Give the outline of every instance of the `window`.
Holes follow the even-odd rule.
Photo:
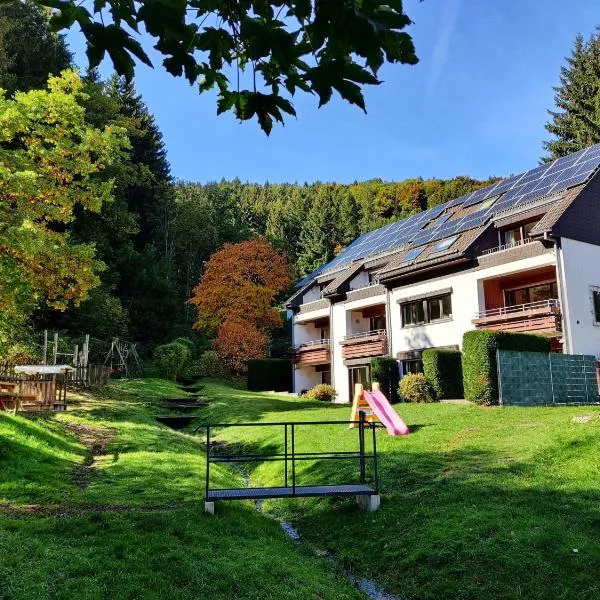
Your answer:
[[[321,383],[324,384],[331,385],[331,371],[321,371]]]
[[[383,316],[370,317],[370,331],[385,330],[386,328],[386,318],[387,317]]]
[[[402,260],[402,262],[409,262],[415,260],[423,251],[425,247],[421,247],[419,248],[415,248],[411,250],[406,254]]]
[[[423,373],[423,367],[422,360],[418,359],[413,359],[407,360],[402,361],[402,375],[410,374]]]
[[[600,326],[600,287],[591,287],[592,295],[592,299],[594,315],[594,324]]]
[[[320,335],[322,336],[319,338],[323,340],[330,339],[330,328],[328,327],[322,327],[320,331]]]
[[[442,252],[448,249],[453,245],[457,238],[457,235],[452,237],[448,238],[441,241],[433,248],[431,254]]]
[[[505,291],[505,306],[509,307],[549,300],[558,298],[558,289],[556,281],[543,284]]]
[[[522,241],[522,232],[520,227],[514,229],[508,230],[503,232],[503,245],[515,245]]]
[[[452,316],[452,311],[451,294],[444,294],[444,295],[428,299],[420,300],[401,305],[403,327],[437,322],[450,319]]]
[[[368,276],[369,285],[374,285],[379,283],[378,276],[378,275],[379,274],[370,272],[369,271]]]

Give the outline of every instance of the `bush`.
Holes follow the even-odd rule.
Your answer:
[[[185,371],[190,359],[190,352],[188,347],[184,344],[177,342],[170,342],[170,343],[158,346],[154,349],[153,356],[155,366],[158,372],[164,377],[170,379],[174,379]]]
[[[248,366],[247,389],[253,391],[291,391],[293,386],[292,381],[292,365],[290,360],[279,358],[270,358],[266,359],[257,359],[248,361]]]
[[[333,386],[326,384],[318,384],[308,391],[305,395],[308,398],[312,400],[317,400],[327,402],[333,402],[337,396],[337,392]]]
[[[227,371],[223,362],[216,351],[212,350],[204,351],[197,360],[193,361],[186,371],[186,375],[192,377],[203,377],[222,378],[227,376]]]
[[[477,330],[464,333],[463,341],[463,355],[462,359],[464,394],[466,399],[481,404],[497,404],[499,400],[496,354],[497,350],[506,350],[550,353],[551,349],[551,343],[549,338],[528,334],[512,333],[490,330]]]
[[[373,358],[371,362],[371,380],[375,382],[379,383],[381,390],[391,402],[396,402],[398,399],[397,393],[399,381],[399,377],[398,362],[392,357],[383,356]]]
[[[196,347],[193,341],[186,337],[179,337],[175,339],[174,338],[173,342],[180,343],[184,345],[188,348],[189,352],[190,359],[196,359]]]
[[[447,349],[427,349],[422,352],[423,370],[423,374],[433,389],[436,399],[450,399],[462,398],[464,393],[463,386],[463,382],[461,352],[457,350]]]
[[[398,388],[398,392],[400,396],[404,401],[409,402],[425,403],[434,402],[435,400],[434,392],[431,386],[423,374],[419,373],[415,374],[406,374],[401,380]]]

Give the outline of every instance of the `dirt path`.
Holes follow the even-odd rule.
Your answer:
[[[108,428],[72,423],[67,423],[66,426],[78,439],[85,447],[85,453],[84,462],[76,466],[73,470],[71,475],[71,479],[73,483],[78,489],[82,490],[88,487],[91,477],[96,469],[96,464],[98,457],[108,454],[107,449],[108,444],[115,435],[115,431]]]

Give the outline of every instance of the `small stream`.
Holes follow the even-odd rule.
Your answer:
[[[338,568],[343,570],[346,576],[353,584],[358,589],[372,600],[403,600],[399,597],[385,592],[376,585],[373,581],[366,578],[356,576],[348,569],[344,567],[333,557],[322,551],[316,550],[312,544],[310,544],[315,554]],[[292,524],[286,521],[280,520],[279,523],[285,534],[291,539],[296,542],[302,541],[302,537]],[[268,514],[263,512],[263,500],[255,500],[255,506],[257,511],[270,518]],[[251,484],[250,476],[246,473],[241,472],[246,486]]]

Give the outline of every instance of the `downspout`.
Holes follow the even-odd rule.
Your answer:
[[[560,240],[549,235],[547,230],[544,234],[544,239],[553,242],[555,251],[559,300],[561,312],[562,324],[563,349],[565,354],[571,354],[572,352],[570,336],[571,324],[564,278],[563,255]]]
[[[335,337],[333,327],[333,301],[329,300],[330,304],[329,309],[330,337],[330,370],[331,384],[335,389],[335,379],[334,356],[334,343]]]
[[[389,288],[386,287],[386,324],[388,347],[388,355],[393,357],[392,350],[392,339],[391,316],[391,296]]]

